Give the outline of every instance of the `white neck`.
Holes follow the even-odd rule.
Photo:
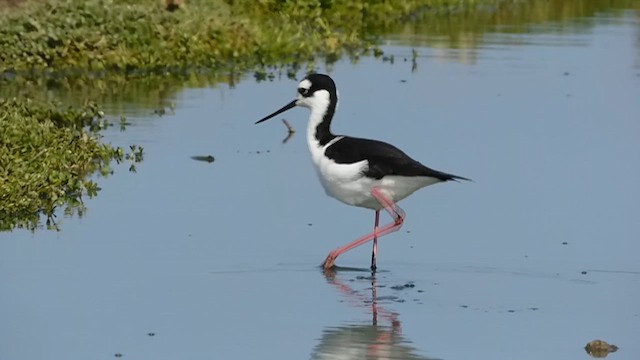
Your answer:
[[[314,95],[313,100],[306,104],[311,111],[308,123],[307,132],[307,138],[308,146],[314,161],[322,155],[323,151],[322,147],[316,135],[318,125],[324,120],[323,118],[329,106],[330,99],[329,97],[329,93],[325,91],[319,91]]]
[[[307,130],[307,140],[309,148],[313,155],[316,149],[320,149],[320,144],[318,139],[316,138],[317,126],[322,122],[324,113],[323,111],[314,111],[313,108],[309,118]]]

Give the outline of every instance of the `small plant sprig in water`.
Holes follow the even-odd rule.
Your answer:
[[[101,143],[99,131],[109,125],[103,113],[95,103],[87,103],[84,107],[62,109],[59,104],[30,100],[0,99],[0,231],[22,228],[33,230],[37,228],[43,215],[47,218],[46,223],[49,228],[58,229],[58,225],[55,221],[56,210],[64,206],[64,214],[82,216],[86,210],[83,201],[83,196],[94,197],[100,189],[91,175],[97,172],[103,176],[107,176],[113,172],[110,166],[112,160],[119,162],[131,158],[132,164],[142,160],[142,148],[133,146],[131,154],[125,152],[120,148]]]
[[[143,149],[141,146],[135,145],[130,145],[130,149],[131,151],[125,155],[125,158],[130,161],[130,165],[129,170],[131,172],[137,172],[136,166],[135,164],[143,161],[144,155]]]

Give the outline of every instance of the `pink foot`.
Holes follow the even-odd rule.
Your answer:
[[[329,254],[323,263],[322,266],[324,270],[328,270],[334,267],[335,267],[335,262],[339,254],[338,250],[334,250],[329,253]]]

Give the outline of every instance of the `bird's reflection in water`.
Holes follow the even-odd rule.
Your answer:
[[[375,275],[367,276],[358,276],[359,280],[372,282],[370,292],[357,292],[339,278],[337,271],[333,270],[324,273],[328,282],[342,293],[350,305],[364,310],[371,313],[372,319],[364,323],[351,323],[333,327],[329,327],[324,330],[318,345],[314,348],[311,358],[316,359],[420,359],[424,360],[430,358],[417,354],[410,341],[404,338],[401,329],[401,324],[398,313],[389,311],[379,304],[377,295],[378,287]]]

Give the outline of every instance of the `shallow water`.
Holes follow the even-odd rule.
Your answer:
[[[234,87],[190,88],[175,95],[176,111],[161,117],[137,113],[127,131],[109,130],[105,139],[119,145],[142,144],[146,155],[136,174],[126,174],[126,164],[118,167],[116,175],[100,181],[101,195],[87,202],[88,212],[80,219],[60,219],[62,231],[0,233],[0,359],[110,359],[118,355],[131,359],[209,359],[392,358],[396,359],[543,358],[587,359],[583,346],[598,338],[619,346],[612,359],[636,359],[640,350],[640,268],[639,263],[640,155],[640,24],[636,13],[597,14],[562,32],[554,22],[539,24],[522,34],[498,26],[468,46],[439,46],[440,35],[403,34],[389,37],[383,50],[394,62],[364,57],[358,62],[341,61],[326,69],[337,82],[342,100],[333,131],[389,141],[429,166],[475,179],[473,183],[446,183],[423,189],[401,203],[408,217],[402,230],[380,241],[379,272],[374,280],[367,271],[345,270],[325,276],[318,267],[328,251],[371,230],[373,212],[343,205],[325,196],[313,170],[305,144],[306,109],[295,109],[283,115],[298,131],[285,145],[286,129],[278,118],[256,127],[253,122],[293,99],[297,82],[283,78],[256,84],[249,76]],[[364,246],[339,258],[338,265],[367,268],[370,248]],[[194,161],[191,156],[214,155],[214,163]]]

